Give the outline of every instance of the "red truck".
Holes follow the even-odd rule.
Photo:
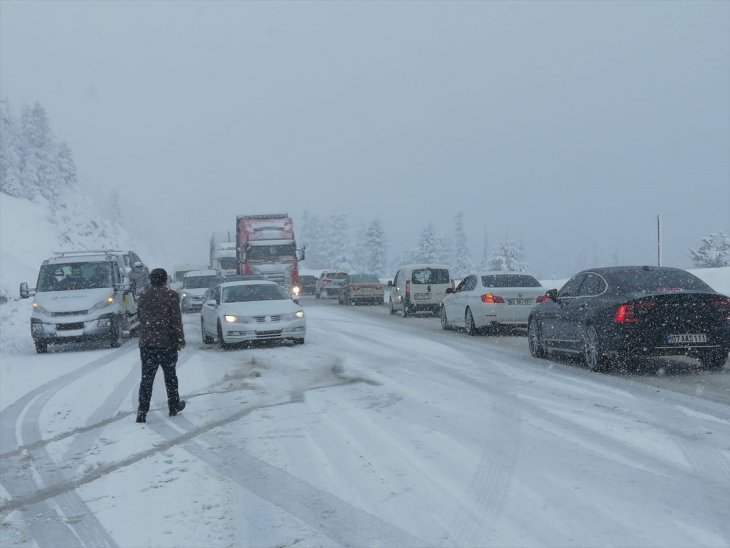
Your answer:
[[[282,214],[237,215],[236,227],[237,273],[243,275],[256,275],[277,282],[293,296],[298,296],[300,292],[298,261],[304,259],[304,250],[297,250],[292,220],[286,212]]]

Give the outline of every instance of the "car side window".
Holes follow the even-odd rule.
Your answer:
[[[471,275],[473,276],[469,276],[463,281],[465,282],[463,290],[465,291],[469,291],[473,290],[476,286],[477,279],[476,276]]]
[[[579,294],[581,296],[595,296],[601,294],[605,290],[606,284],[600,276],[594,273],[589,273],[580,287]]]
[[[559,290],[558,294],[558,298],[566,298],[570,297],[574,298],[579,294],[579,290],[582,283],[586,276],[586,273],[581,273],[568,280],[564,286]]]

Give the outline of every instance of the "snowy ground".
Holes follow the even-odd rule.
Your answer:
[[[309,336],[304,346],[223,351],[200,342],[198,314],[185,315],[188,346],[181,354],[179,372],[182,392],[189,405],[179,417],[167,418],[162,378],[157,379],[152,410],[145,426],[133,422],[140,367],[135,339],[116,349],[74,350],[36,355],[26,330],[4,318],[5,341],[0,356],[0,546],[117,546],[121,547],[316,546],[555,546],[726,547],[730,545],[730,371],[686,374],[707,389],[685,393],[624,374],[596,375],[575,364],[531,359],[524,336],[476,337],[439,330],[437,319],[390,317],[385,307],[345,307],[306,298]],[[20,314],[29,301],[10,303]]]

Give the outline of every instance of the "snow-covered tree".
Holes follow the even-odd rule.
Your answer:
[[[460,279],[472,272],[474,267],[470,251],[468,246],[467,237],[463,222],[464,212],[458,212],[455,217],[455,224],[453,240],[453,271],[452,275]]]
[[[328,268],[327,252],[326,245],[326,232],[325,227],[317,215],[304,211],[302,221],[302,228],[298,238],[298,244],[306,247],[306,256],[305,263],[308,269],[321,269]]]
[[[703,239],[703,244],[696,250],[690,250],[690,255],[696,267],[701,268],[706,268],[730,266],[730,238],[722,231],[717,233],[712,233],[707,237]]]
[[[488,271],[490,267],[490,257],[488,239],[488,235],[485,227],[484,231],[481,260],[480,259],[479,270],[482,271]]]
[[[367,228],[365,235],[366,239],[366,245],[364,253],[365,259],[365,271],[382,277],[385,273],[386,251],[387,247],[385,233],[381,223],[379,219],[374,219]]]
[[[0,102],[0,191],[17,198],[28,198],[32,195],[22,176],[22,157],[20,147],[19,127],[8,102],[3,98]]]
[[[326,245],[327,267],[332,270],[347,271],[352,270],[352,252],[348,232],[348,222],[347,215],[343,213],[335,213],[330,216],[327,224]]]
[[[517,245],[509,236],[505,240],[505,242],[497,247],[489,262],[489,270],[498,271],[524,272],[528,270],[528,265],[523,260],[523,253],[521,246]]]
[[[418,244],[411,254],[410,260],[413,262],[432,263],[444,263],[448,261],[442,235],[436,232],[433,223],[428,223],[424,228],[419,238]]]

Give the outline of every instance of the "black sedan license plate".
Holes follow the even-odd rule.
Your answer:
[[[690,343],[702,343],[707,342],[707,334],[672,334],[667,337],[668,342],[673,344]]]

